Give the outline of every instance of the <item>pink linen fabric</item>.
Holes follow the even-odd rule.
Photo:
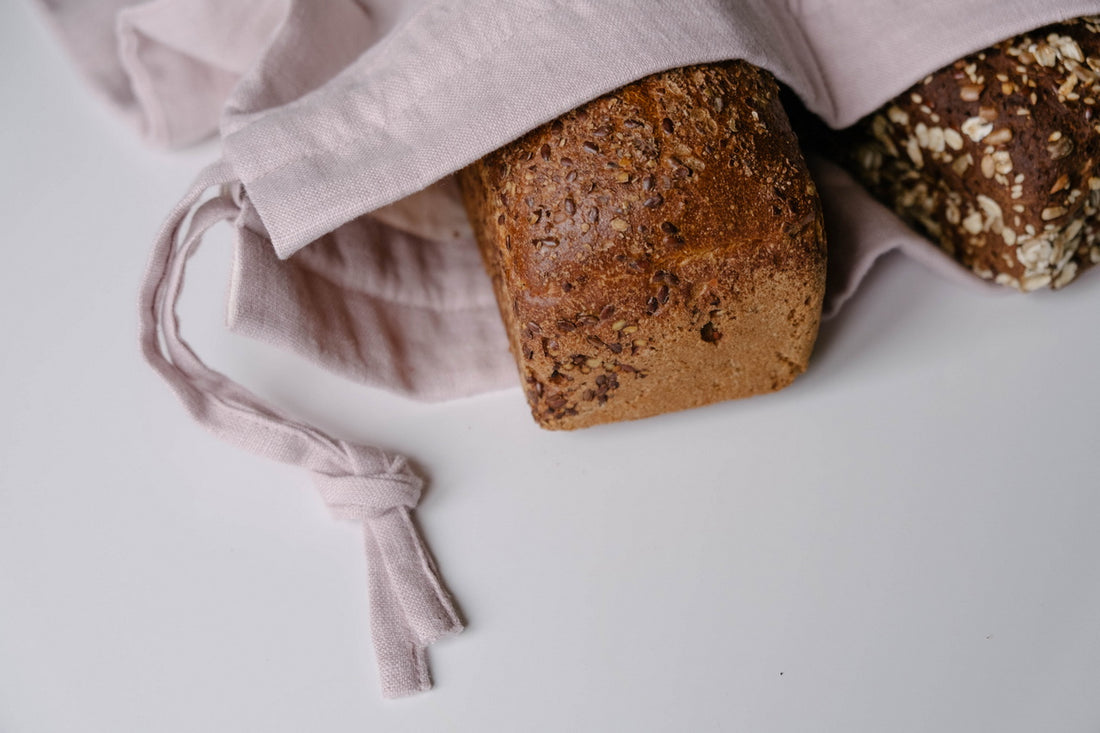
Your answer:
[[[37,0],[38,5],[80,68],[96,90],[153,146],[182,147],[215,133],[225,100],[284,19],[288,0],[235,0],[231,2],[195,2],[191,0],[93,0]]]
[[[590,98],[659,70],[738,57],[770,70],[833,127],[847,126],[940,66],[1001,39],[1058,20],[1100,12],[1100,0],[931,0],[922,4],[903,0],[509,0],[325,0],[148,0],[38,0],[90,80],[154,145],[179,146],[219,131],[224,160],[204,172],[159,235],[142,298],[143,347],[147,358],[178,392],[189,412],[215,433],[250,450],[308,468],[335,515],[364,523],[376,651],[385,696],[394,697],[427,689],[426,645],[462,626],[410,516],[420,486],[402,458],[331,438],[264,405],[245,390],[205,366],[181,338],[173,309],[186,262],[208,227],[229,220],[237,235],[228,320],[232,329],[305,355],[346,377],[420,399],[439,400],[515,385],[516,379],[488,279],[484,276],[451,173]],[[824,201],[830,242],[828,316],[837,312],[878,256],[897,248],[964,286],[990,290],[870,198],[850,177],[827,161],[810,161]],[[217,195],[200,207],[186,236],[180,224],[210,189]]]

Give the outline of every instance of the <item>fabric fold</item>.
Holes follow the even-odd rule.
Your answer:
[[[1028,0],[955,0],[916,5],[906,0],[857,0],[841,3],[818,0],[683,0],[673,3],[662,0],[558,0],[516,0],[504,8],[495,0],[467,0],[458,12],[448,0],[375,1],[373,5],[406,7],[408,16],[323,85],[291,101],[240,117],[233,112],[226,118],[225,153],[249,191],[280,258],[286,258],[348,220],[410,196],[543,123],[602,94],[653,73],[675,67],[739,58],[769,70],[830,126],[845,127],[938,68],[995,41],[1067,17],[1100,12],[1098,0],[1063,0],[1055,4],[1037,4]]]
[[[226,99],[246,71],[254,65],[274,33],[286,19],[288,0],[97,0],[35,0],[37,4],[84,74],[112,109],[128,121],[148,144],[164,148],[181,148],[206,138],[217,132]]]

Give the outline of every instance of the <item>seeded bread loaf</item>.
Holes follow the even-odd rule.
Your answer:
[[[849,166],[875,195],[979,276],[1026,291],[1067,285],[1081,269],[1100,260],[1100,18],[1084,18],[1053,25],[1005,41],[936,72],[846,132],[845,141]]]
[[[657,74],[594,100],[483,158],[459,173],[466,207],[490,276],[535,419],[544,428],[567,429],[642,417],[780,389],[805,369],[817,333],[824,289],[825,251],[819,200],[778,97],[778,86],[769,74],[743,62],[687,67]]]

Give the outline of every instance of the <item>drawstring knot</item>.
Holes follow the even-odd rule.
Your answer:
[[[417,505],[424,482],[409,470],[405,458],[398,455],[384,471],[375,473],[343,475],[313,474],[320,494],[330,509],[335,518],[362,521],[368,521],[400,507],[411,509]]]

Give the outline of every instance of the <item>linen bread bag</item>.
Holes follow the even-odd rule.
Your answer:
[[[513,2],[470,0],[458,7],[443,0],[332,0],[323,7],[297,0],[242,0],[233,12],[213,0],[158,0],[129,7],[125,0],[90,8],[77,0],[53,0],[42,5],[92,79],[158,142],[183,142],[215,128],[213,109],[220,109],[223,160],[204,170],[159,234],[140,303],[144,353],[202,425],[249,450],[308,468],[335,514],[364,523],[375,643],[384,695],[397,697],[429,688],[426,645],[462,625],[410,517],[421,484],[403,459],[375,448],[348,444],[278,412],[205,365],[182,339],[174,312],[187,260],[210,227],[227,220],[235,233],[234,270],[229,299],[229,328],[302,354],[351,379],[421,399],[444,399],[516,384],[515,366],[451,174],[545,123],[616,88],[660,71],[739,58],[773,74],[832,127],[849,126],[929,73],[975,50],[1047,23],[1100,11],[1100,1],[1068,0],[1040,5],[1020,0],[975,0],[914,5],[897,0],[853,3],[692,0]],[[810,160],[823,201],[831,246],[825,312],[835,313],[880,253],[898,248],[965,284],[977,280],[912,231],[834,165]],[[238,33],[251,17],[269,19],[255,34]],[[117,27],[121,56],[107,40]]]

